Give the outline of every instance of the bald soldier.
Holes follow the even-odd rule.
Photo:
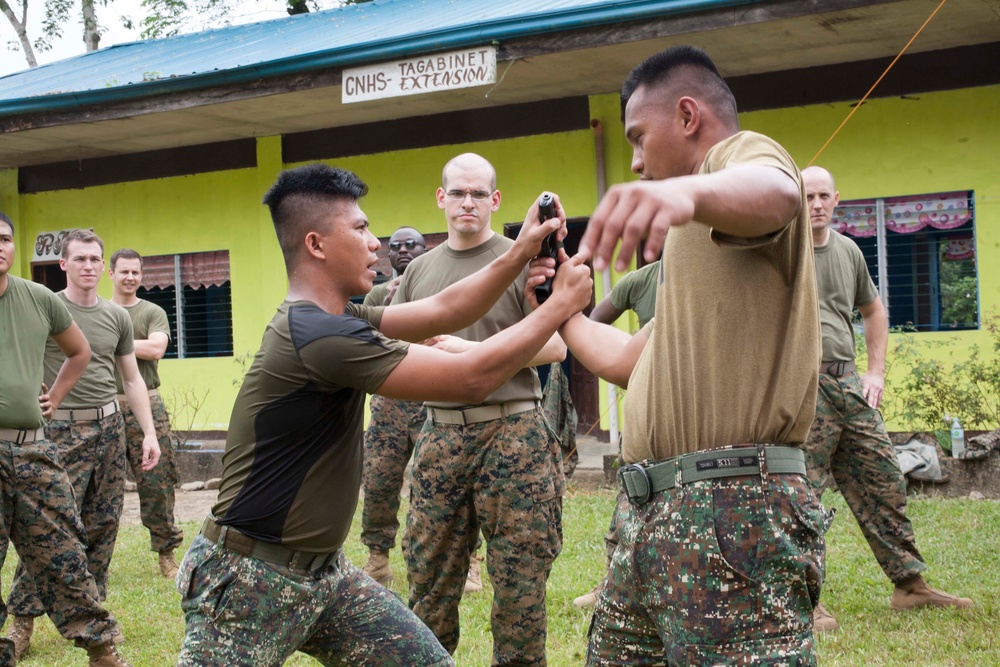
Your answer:
[[[973,601],[930,588],[920,574],[927,567],[916,546],[913,528],[906,514],[906,483],[878,408],[883,398],[888,328],[888,318],[859,246],[830,227],[839,198],[832,175],[824,168],[813,166],[802,170],[811,225],[822,326],[822,360],[820,364],[816,414],[804,448],[809,480],[816,494],[821,495],[832,477],[843,495],[884,573],[894,585],[889,608],[902,611],[923,607],[971,607]],[[855,308],[860,312],[868,354],[866,373],[858,373],[855,361],[855,342],[852,318]],[[828,631],[839,627],[835,617],[820,603],[813,614],[816,631]]]

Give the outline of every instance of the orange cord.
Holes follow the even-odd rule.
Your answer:
[[[833,140],[854,114],[863,104],[891,69],[943,6],[948,0],[941,0],[940,4],[917,31],[864,96],[854,107],[849,114],[821,148],[813,157],[806,166],[812,166],[819,156]]]

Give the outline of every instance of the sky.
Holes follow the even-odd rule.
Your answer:
[[[139,30],[128,30],[122,26],[122,16],[128,16],[137,24],[145,14],[139,0],[110,0],[105,7],[97,3],[98,20],[102,27],[101,48],[139,40]],[[52,50],[43,52],[34,52],[40,65],[86,53],[82,36],[82,19],[74,18],[64,26],[62,38],[54,42]],[[0,15],[0,76],[27,69],[27,61],[20,50],[16,32],[6,16]],[[279,18],[287,16],[285,0],[240,0],[233,4],[239,8],[232,16],[232,23],[240,24]],[[40,28],[44,14],[44,0],[29,0],[29,35],[33,38],[40,34]],[[198,21],[191,21],[183,31],[192,32],[199,29]],[[338,3],[328,0],[319,2],[320,8],[328,8]],[[19,16],[21,2],[10,2]],[[11,50],[14,45],[18,50]]]

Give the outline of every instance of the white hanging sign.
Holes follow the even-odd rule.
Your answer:
[[[495,83],[497,70],[496,47],[491,45],[379,64],[348,69],[343,72],[342,99],[343,104],[386,98],[463,88]]]

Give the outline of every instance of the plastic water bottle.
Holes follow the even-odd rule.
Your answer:
[[[965,444],[964,431],[957,418],[953,418],[950,431],[951,441],[951,456],[954,458],[962,458],[964,454]]]

